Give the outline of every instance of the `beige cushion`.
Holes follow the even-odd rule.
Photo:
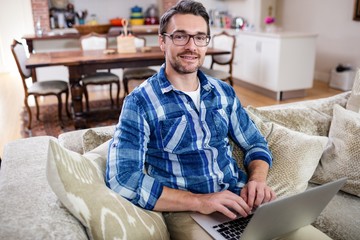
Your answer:
[[[280,197],[290,195],[304,191],[308,187],[308,182],[313,174],[328,140],[328,137],[318,136],[312,136],[286,128],[272,122],[264,122],[252,112],[248,112],[251,118],[269,143],[269,147],[273,155],[273,165],[269,172],[267,181],[269,186],[273,188],[279,198]],[[235,145],[233,154],[240,166],[242,165],[243,153]]]
[[[84,132],[82,136],[82,141],[83,149],[84,153],[88,152],[94,149],[105,142],[112,138],[113,132],[114,134],[114,129],[112,128],[104,130],[98,131],[97,131],[93,129],[89,129]]]
[[[356,195],[360,197],[360,114],[345,109],[339,105],[335,105],[334,109],[333,118],[329,133],[329,143],[328,143],[318,166],[311,181],[320,184],[328,182],[344,177],[348,177],[348,181],[341,190]]]
[[[310,135],[327,136],[329,129],[331,121],[331,116],[327,115],[327,114],[311,108],[303,106],[295,106],[291,108],[275,109],[258,109],[248,105],[247,110],[253,113],[264,121],[271,121],[293,130],[305,133]]]
[[[90,152],[83,155],[67,150],[54,141],[51,140],[49,145],[47,167],[47,179],[52,189],[64,205],[85,227],[90,238],[91,239],[144,239],[144,235],[148,239],[169,239],[169,237],[162,214],[157,212],[144,210],[134,205],[106,187],[104,180],[106,157],[108,142],[106,142]]]
[[[351,94],[346,106],[346,109],[356,112],[360,113],[360,69],[358,69],[355,77],[353,86],[351,92]]]

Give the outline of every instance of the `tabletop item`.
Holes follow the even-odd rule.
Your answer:
[[[128,21],[125,19],[123,19],[122,22],[123,29],[123,33],[119,36],[117,38],[117,47],[118,53],[132,53],[136,52],[135,39],[128,31]]]

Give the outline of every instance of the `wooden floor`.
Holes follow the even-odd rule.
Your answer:
[[[4,145],[8,142],[21,138],[20,129],[21,131],[21,121],[20,114],[23,109],[23,96],[24,98],[23,88],[21,84],[20,76],[16,73],[11,74],[8,73],[4,74],[0,74],[0,151],[0,157],[2,157]],[[246,106],[251,105],[256,107],[270,105],[320,98],[331,96],[343,92],[328,87],[328,84],[320,81],[315,81],[312,89],[307,90],[307,96],[303,98],[296,98],[284,101],[278,101],[249,90],[243,88],[235,84],[234,88],[243,105]],[[107,89],[102,87],[97,87],[90,90],[90,99],[97,99],[108,98],[109,94]],[[40,98],[40,104],[51,104],[57,102],[55,97]],[[121,96],[123,95],[123,91],[121,91]]]

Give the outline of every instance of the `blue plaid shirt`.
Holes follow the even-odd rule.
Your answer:
[[[198,77],[200,81],[200,111],[198,111],[190,97],[172,86],[165,76],[164,64],[158,73],[146,81],[126,97],[115,133],[109,147],[106,175],[107,186],[136,205],[146,209],[153,209],[162,192],[163,186],[190,191],[194,193],[209,193],[222,191],[227,189],[238,194],[248,179],[246,174],[239,169],[232,155],[228,135],[242,148],[245,154],[244,163],[246,167],[253,159],[262,159],[271,165],[272,157],[265,140],[248,116],[237,97],[232,87],[221,81],[205,75],[198,70]]]

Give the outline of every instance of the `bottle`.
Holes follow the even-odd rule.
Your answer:
[[[36,35],[38,36],[42,36],[43,32],[42,28],[41,27],[41,21],[40,17],[39,17],[36,23]]]

